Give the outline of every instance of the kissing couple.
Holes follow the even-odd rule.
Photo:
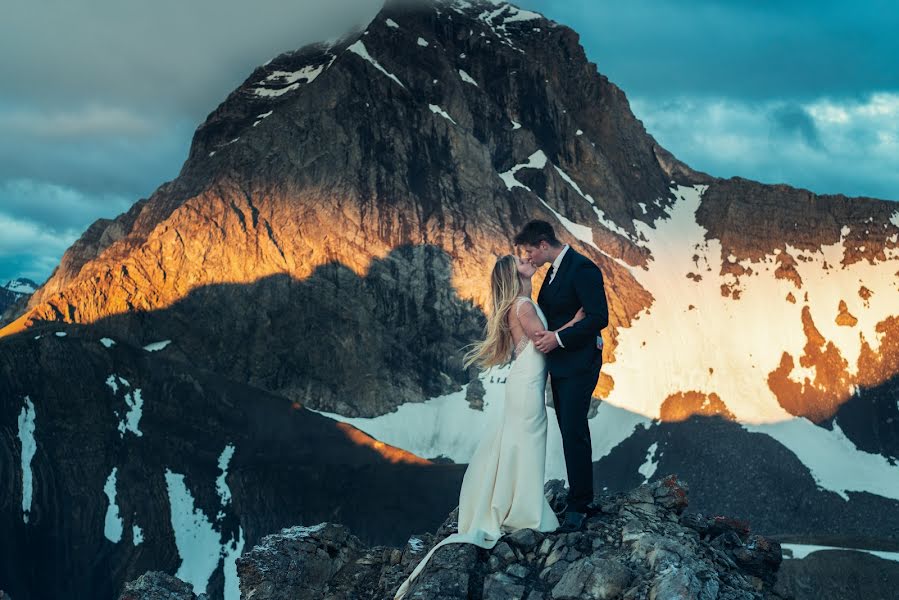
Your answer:
[[[492,304],[484,338],[465,355],[465,367],[475,364],[485,368],[512,363],[506,379],[502,418],[481,438],[464,475],[459,498],[458,532],[442,540],[430,550],[396,592],[394,600],[401,600],[435,551],[448,543],[470,543],[490,550],[503,535],[526,527],[543,532],[580,530],[588,514],[594,513],[591,444],[587,416],[593,391],[597,383],[602,362],[602,329],[608,325],[608,309],[601,271],[591,260],[559,242],[550,223],[537,220],[527,223],[514,240],[525,257],[508,255],[498,259],[490,277]],[[545,390],[548,372],[550,378],[553,402],[561,434],[569,486],[568,502],[561,525],[544,495],[547,425]],[[533,274],[546,263],[551,264],[535,302],[531,299]]]

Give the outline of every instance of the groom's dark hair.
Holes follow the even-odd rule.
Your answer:
[[[540,220],[532,220],[525,225],[519,233],[514,237],[514,245],[523,245],[538,246],[541,242],[546,241],[550,246],[557,247],[561,246],[561,242],[557,239],[552,227],[548,222]]]

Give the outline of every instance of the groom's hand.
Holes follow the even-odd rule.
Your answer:
[[[544,353],[548,353],[560,346],[554,332],[550,331],[542,331],[537,333],[537,340],[535,341],[535,345],[538,350]]]

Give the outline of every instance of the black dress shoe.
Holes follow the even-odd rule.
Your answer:
[[[559,532],[571,532],[580,530],[583,527],[586,517],[585,513],[570,511],[566,511],[564,519],[556,531]]]
[[[588,519],[589,518],[601,513],[602,511],[602,504],[594,502],[589,504],[586,508],[585,512]]]

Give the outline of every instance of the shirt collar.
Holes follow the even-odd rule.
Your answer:
[[[570,247],[566,244],[560,252],[552,264],[553,269],[554,273],[557,272],[565,254]]]

